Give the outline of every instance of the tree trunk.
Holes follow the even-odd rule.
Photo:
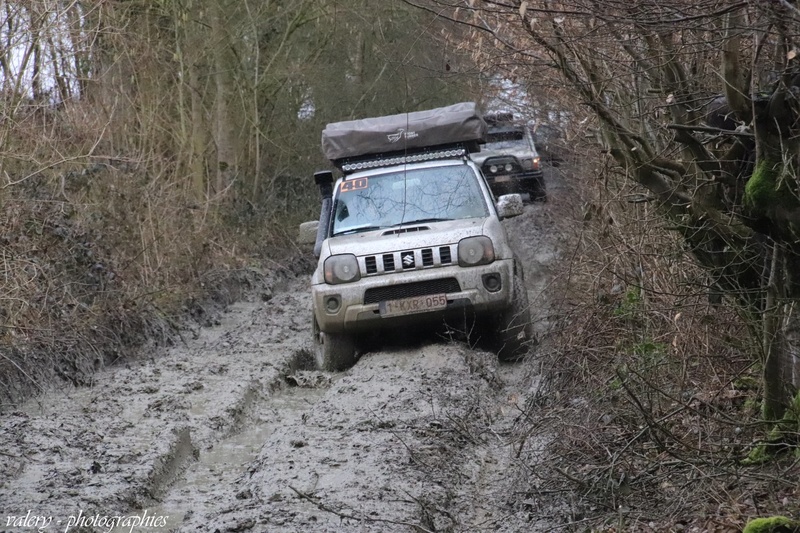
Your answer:
[[[764,388],[763,405],[763,415],[766,420],[775,421],[780,420],[784,414],[787,402],[784,393],[783,371],[785,339],[783,332],[783,311],[784,305],[781,304],[783,283],[783,253],[779,245],[774,244],[769,278],[766,289],[765,306],[763,317],[763,384]]]
[[[784,357],[785,383],[790,385],[794,392],[800,389],[800,315],[797,302],[793,301],[784,305],[782,329],[785,342]]]
[[[233,59],[229,52],[231,44],[224,23],[224,6],[217,4],[212,15],[212,38],[214,45],[214,77],[216,89],[215,112],[215,125],[217,156],[217,177],[214,191],[217,195],[224,194],[229,197],[231,192],[227,191],[236,173],[236,159],[235,136],[230,104],[233,91],[232,70],[234,66]]]
[[[72,57],[74,72],[74,79],[77,85],[77,96],[82,98],[86,97],[86,87],[89,76],[89,66],[95,58],[92,57],[84,43],[84,39],[91,42],[98,36],[98,26],[90,26],[90,21],[96,21],[98,16],[90,9],[88,14],[81,13],[79,4],[76,2],[67,9],[67,13],[69,24],[69,29],[67,33],[72,51]],[[91,31],[95,35],[88,35]]]
[[[42,71],[43,59],[42,39],[43,25],[43,17],[39,12],[37,5],[33,4],[29,8],[29,20],[33,50],[31,83],[31,92],[34,103],[43,101]]]
[[[197,70],[198,65],[192,64],[188,66],[189,76],[189,84],[191,96],[190,101],[191,110],[189,167],[192,179],[194,196],[199,201],[205,198],[206,194],[205,148],[206,142],[206,130],[204,126],[203,105]]]

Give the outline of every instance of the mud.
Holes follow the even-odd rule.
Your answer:
[[[506,222],[526,271],[526,280],[539,344],[526,362],[499,365],[496,357],[439,331],[410,342],[391,341],[365,354],[351,370],[336,375],[310,371],[310,300],[305,276],[292,276],[265,299],[233,305],[217,325],[185,333],[184,344],[99,373],[90,387],[50,392],[1,417],[0,451],[0,531],[310,531],[549,531],[556,517],[531,505],[515,489],[515,481],[525,470],[515,459],[520,446],[545,448],[548,437],[545,433],[519,435],[526,416],[522,409],[541,386],[535,363],[536,350],[546,349],[550,319],[548,288],[561,243],[553,211],[564,194],[563,184],[549,175],[550,202],[528,206],[524,215]],[[98,519],[113,517],[159,517],[138,527],[129,521],[112,529]],[[24,525],[18,517],[50,517],[47,527]],[[86,528],[69,527],[80,512]]]

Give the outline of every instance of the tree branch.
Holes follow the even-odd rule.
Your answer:
[[[712,127],[680,124],[668,124],[666,128],[673,130],[695,131],[700,132],[713,133],[738,137],[749,138],[754,138],[755,136],[753,133]]]
[[[360,516],[349,513],[341,512],[326,505],[311,495],[303,492],[290,485],[287,486],[303,499],[307,500],[321,510],[335,515],[342,519],[346,519],[365,522],[393,524],[409,527],[420,533],[433,533],[433,532],[419,525],[410,522],[376,518],[362,515]]]

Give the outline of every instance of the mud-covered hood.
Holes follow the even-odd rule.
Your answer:
[[[409,249],[455,244],[466,237],[484,234],[484,225],[487,219],[483,218],[474,218],[437,222],[429,222],[354,234],[334,237],[327,239],[326,244],[330,255],[349,253],[358,256],[378,254]]]

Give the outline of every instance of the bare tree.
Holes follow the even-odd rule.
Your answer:
[[[473,42],[487,66],[502,57],[507,61],[500,72],[543,80],[557,78],[572,98],[567,114],[588,108],[597,121],[599,142],[630,179],[644,188],[672,227],[681,234],[697,261],[708,270],[714,285],[734,298],[760,327],[765,388],[764,413],[768,419],[780,419],[797,388],[800,342],[798,312],[800,257],[800,196],[797,170],[800,126],[800,58],[798,40],[800,12],[793,2],[774,0],[759,2],[721,0],[648,2],[643,0],[485,1],[412,2],[422,8],[440,13],[473,29]]]

